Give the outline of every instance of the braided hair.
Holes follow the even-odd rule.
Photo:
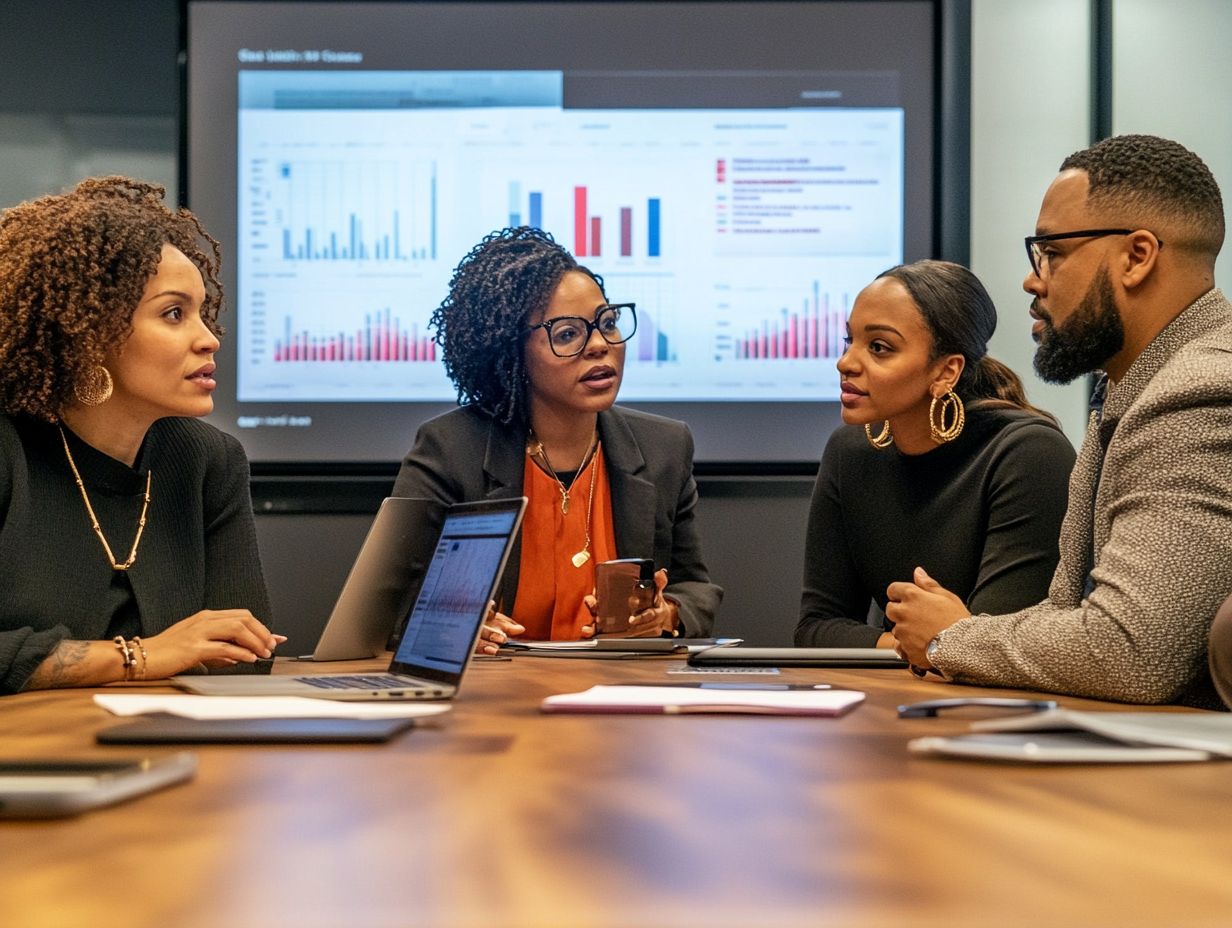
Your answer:
[[[431,317],[447,374],[456,386],[459,403],[473,403],[504,424],[528,424],[527,373],[524,350],[529,319],[546,308],[562,278],[570,271],[580,271],[593,278],[602,291],[603,279],[583,266],[547,232],[536,228],[524,226],[491,232],[464,257],[453,272],[448,295]]]

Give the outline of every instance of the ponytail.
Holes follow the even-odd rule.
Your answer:
[[[972,367],[965,369],[957,385],[960,393],[974,405],[984,408],[998,408],[1019,409],[1044,418],[1055,424],[1059,424],[1053,415],[1033,405],[1027,400],[1023,383],[1016,373],[1005,364],[986,354]]]
[[[1009,367],[987,355],[987,345],[996,328],[997,316],[993,301],[980,281],[968,268],[951,262],[935,260],[921,260],[911,264],[895,266],[878,276],[896,279],[906,288],[933,337],[933,359],[950,354],[961,354],[965,360],[964,370],[954,389],[963,400],[985,407],[1019,409],[1058,424],[1054,416],[1028,403],[1022,381]]]

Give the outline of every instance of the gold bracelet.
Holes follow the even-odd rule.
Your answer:
[[[148,661],[148,656],[147,651],[139,636],[135,636],[129,643],[130,649],[135,648],[140,655],[141,659],[141,663],[139,673],[137,679],[141,680],[145,680]]]
[[[132,650],[129,645],[122,636],[116,636],[113,640],[113,642],[120,653],[123,661],[124,677],[124,681],[127,682],[131,680],[132,669],[135,663],[135,658]]]

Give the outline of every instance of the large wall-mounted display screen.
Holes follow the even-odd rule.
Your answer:
[[[837,417],[836,364],[852,300],[861,287],[887,267],[933,253],[936,117],[932,2],[453,2],[355,3],[190,1],[187,6],[187,203],[225,245],[229,312],[214,422],[239,436],[255,462],[388,462],[402,456],[419,423],[456,402],[428,324],[457,262],[484,234],[507,225],[541,226],[604,278],[610,301],[637,303],[638,332],[629,345],[620,401],[687,420],[695,430],[700,461],[814,460]]]

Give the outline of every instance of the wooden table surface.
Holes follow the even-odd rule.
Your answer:
[[[539,926],[1212,925],[1232,924],[1232,766],[1224,763],[1049,767],[927,759],[908,755],[906,741],[923,734],[960,734],[971,717],[898,720],[894,708],[903,701],[994,692],[915,680],[901,670],[792,670],[776,679],[865,690],[867,702],[842,719],[540,715],[541,697],[602,682],[665,681],[673,660],[627,662],[520,657],[472,664],[453,710],[381,746],[197,746],[201,767],[195,781],[72,820],[0,823],[0,926],[169,926]],[[123,756],[141,749],[96,746],[93,733],[116,720],[92,704],[90,690],[22,694],[0,700],[0,757]],[[1078,700],[1061,700],[1073,707],[1124,708]]]

